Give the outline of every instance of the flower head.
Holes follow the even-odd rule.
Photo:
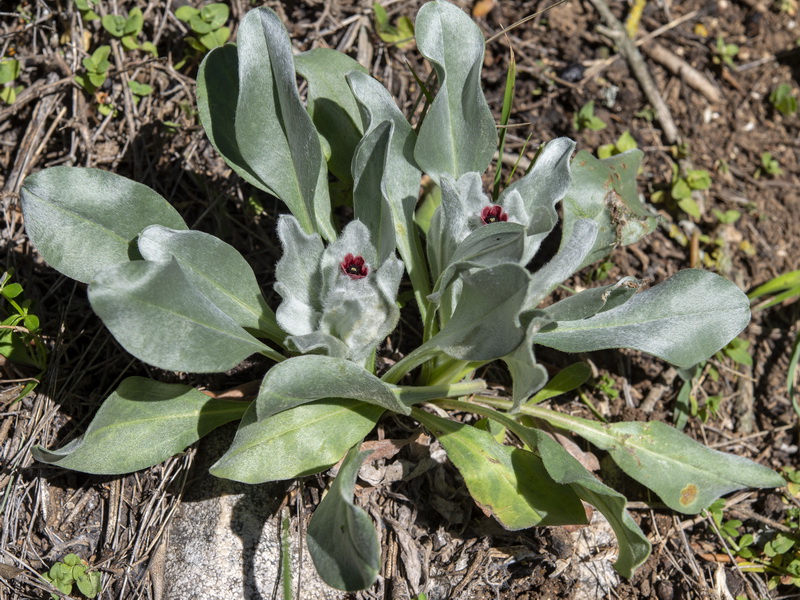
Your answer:
[[[508,214],[504,212],[502,206],[495,204],[491,204],[484,207],[481,212],[481,222],[486,225],[498,222],[504,222],[508,221]]]
[[[364,224],[356,220],[347,225],[339,238],[326,248],[318,234],[306,234],[293,216],[282,216],[277,226],[284,253],[276,268],[276,290],[283,299],[276,312],[278,324],[288,333],[287,344],[300,353],[315,352],[349,359],[360,364],[364,364],[375,348],[394,328],[399,317],[396,296],[403,270],[403,263],[392,255],[376,268],[370,267],[377,262],[377,253],[371,243],[369,231]]]

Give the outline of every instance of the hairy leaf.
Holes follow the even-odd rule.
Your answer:
[[[96,474],[123,474],[153,466],[180,452],[215,428],[241,417],[248,407],[247,403],[212,398],[186,385],[164,383],[140,377],[131,377],[122,381],[118,388],[105,400],[83,436],[70,442],[60,449],[50,451],[37,446],[32,452],[36,460],[78,471]]]
[[[136,258],[135,237],[149,225],[158,224],[175,229],[187,229],[186,224],[174,208],[161,196],[146,186],[110,172],[87,168],[54,167],[39,172],[26,178],[21,191],[21,199],[27,234],[40,253],[51,266],[71,278],[86,283],[101,269]]]
[[[231,448],[210,468],[210,473],[218,477],[249,483],[261,483],[269,481],[284,480],[317,473],[331,466],[343,457],[348,450],[370,432],[383,412],[383,408],[357,401],[340,399],[317,401],[286,410],[260,421],[256,417],[256,409],[253,405],[244,415]]]
[[[534,335],[534,342],[568,352],[583,352],[620,347],[631,348],[655,355],[677,366],[686,367],[706,359],[723,347],[746,326],[750,318],[749,304],[746,297],[738,287],[718,275],[696,269],[687,269],[678,273],[661,284],[635,295],[624,304],[582,320],[557,321],[553,329],[547,328]]]
[[[200,372],[222,372],[232,368],[251,354],[262,351],[267,347],[249,334],[229,316],[224,313],[189,282],[177,262],[173,259],[167,262],[135,261],[110,267],[98,273],[89,286],[89,297],[92,307],[122,346],[137,358],[160,368],[175,371]]]
[[[331,487],[316,509],[307,530],[307,540],[310,554],[318,573],[327,584],[337,589],[351,591],[366,589],[374,583],[380,570],[381,548],[375,527],[366,511],[356,506],[353,500],[355,484],[359,469],[364,460],[371,452],[359,452],[355,445],[347,454]]]

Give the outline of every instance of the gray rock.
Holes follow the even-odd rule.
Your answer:
[[[164,567],[164,598],[170,600],[269,600],[273,598],[273,590],[277,590],[276,598],[283,598],[279,583],[280,563],[280,521],[279,506],[285,494],[286,484],[281,482],[257,485],[249,485],[213,477],[208,472],[208,468],[229,446],[234,429],[226,428],[202,440],[196,457],[192,476],[182,502],[170,527]],[[293,585],[295,592],[300,585],[300,598],[327,600],[340,600],[346,595],[329,587],[318,577],[307,551],[303,552],[301,569],[297,559],[299,540],[297,536],[297,520],[293,517],[292,558]]]

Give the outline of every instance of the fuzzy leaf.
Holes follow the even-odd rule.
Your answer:
[[[572,184],[563,201],[563,212],[564,216],[562,246],[566,245],[576,222],[581,219],[593,219],[599,228],[594,247],[582,263],[581,267],[597,262],[607,256],[615,246],[632,244],[654,230],[657,221],[639,199],[635,179],[643,154],[637,148],[601,161],[586,151],[579,152],[572,163]]]
[[[298,73],[308,82],[307,109],[319,134],[325,139],[330,149],[327,165],[333,174],[348,185],[353,183],[350,167],[356,147],[363,134],[361,118],[358,106],[345,76],[354,70],[366,74],[366,69],[347,55],[332,49],[318,48],[294,56],[295,67]]]
[[[600,312],[604,312],[627,302],[639,289],[640,283],[631,277],[625,277],[615,284],[588,289],[568,297],[543,309],[553,321],[571,321],[589,318]]]
[[[341,399],[312,402],[279,413],[260,421],[256,420],[256,409],[254,405],[245,413],[231,447],[210,469],[211,474],[218,477],[249,483],[260,483],[271,481],[291,479],[320,472],[339,461],[350,448],[364,438],[374,427],[384,409],[358,401]]]
[[[355,484],[359,469],[364,460],[372,452],[359,452],[355,445],[346,456],[333,483],[315,511],[307,530],[307,540],[310,554],[318,573],[327,584],[337,589],[351,591],[366,589],[374,583],[380,570],[381,548],[375,527],[366,511],[355,505],[353,500]]]
[[[661,284],[635,295],[624,304],[582,320],[559,321],[534,335],[534,342],[567,352],[586,352],[609,348],[630,348],[653,354],[679,367],[687,367],[706,359],[723,347],[746,326],[750,318],[748,299],[738,287],[718,275],[695,269],[687,269],[678,273]]]
[[[187,229],[186,224],[174,208],[161,196],[149,188],[119,175],[97,169],[64,167],[54,167],[39,172],[26,178],[21,191],[21,198],[27,234],[40,253],[51,266],[71,278],[86,283],[101,269],[136,258],[135,238],[146,226],[157,224],[176,229]]]
[[[191,284],[205,295],[223,312],[232,318],[241,326],[264,331],[282,340],[283,336],[277,326],[274,314],[265,301],[251,267],[236,249],[212,235],[197,231],[178,231],[160,226],[150,226],[139,236],[138,247],[145,260],[165,262],[174,257],[184,274]]]
[[[586,516],[580,501],[570,487],[559,484],[552,480],[540,459],[530,452],[498,443],[489,433],[468,425],[437,417],[414,408],[413,416],[435,435],[444,448],[449,458],[462,475],[471,495],[486,514],[493,516],[508,530],[519,530],[538,525],[556,525],[585,523]]]
[[[442,174],[448,174],[455,179],[468,172],[482,173],[487,169],[497,145],[495,123],[481,88],[481,72],[484,54],[484,40],[480,29],[459,7],[444,1],[439,0],[423,5],[416,18],[416,39],[419,52],[431,62],[436,73],[440,87],[420,129],[414,155],[417,163],[437,184]]]
[[[165,370],[193,372],[222,372],[232,368],[252,354],[267,348],[217,307],[188,281],[177,262],[173,259],[167,262],[136,261],[112,266],[98,273],[90,284],[88,294],[92,307],[122,346],[139,359]]]
[[[410,409],[400,402],[389,386],[362,367],[342,358],[314,355],[291,358],[271,368],[263,379],[256,402],[258,420],[262,420],[290,408],[325,398],[343,398],[352,399],[379,406],[401,414],[410,414]]]
[[[248,405],[243,402],[215,399],[186,385],[164,383],[140,377],[129,377],[105,400],[84,434],[57,450],[47,450],[38,446],[31,451],[37,460],[69,469],[94,474],[124,474],[153,466],[180,452],[214,429],[228,422],[241,418]]]

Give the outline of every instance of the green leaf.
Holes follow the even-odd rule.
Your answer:
[[[185,22],[189,22],[194,16],[199,14],[199,10],[193,7],[188,5],[184,5],[175,10],[175,16],[180,20]]]
[[[547,328],[534,336],[534,342],[567,352],[584,352],[610,348],[631,348],[652,354],[680,367],[687,367],[710,357],[737,335],[749,323],[750,313],[747,298],[737,286],[717,275],[696,269],[686,269],[661,284],[635,295],[624,304],[586,319],[557,322],[553,328]]]
[[[143,24],[143,17],[141,9],[139,7],[135,7],[129,11],[129,15],[124,24],[123,33],[127,36],[135,37],[142,30]]]
[[[442,174],[448,174],[455,179],[468,172],[482,173],[487,169],[497,145],[497,135],[494,120],[482,91],[480,78],[484,54],[484,40],[480,29],[460,8],[447,2],[439,0],[423,5],[416,18],[416,38],[419,52],[431,62],[440,84],[440,88],[420,128],[414,154],[417,163],[437,184]]]
[[[523,308],[530,278],[526,270],[514,264],[506,263],[470,272],[462,277],[463,289],[454,313],[443,329],[428,342],[419,348],[420,354],[430,348],[436,348],[457,359],[472,361],[493,360],[509,354],[519,346],[525,335],[525,329],[520,327],[519,316]]]
[[[544,386],[527,404],[536,404],[561,395],[576,389],[585,383],[591,376],[591,368],[585,363],[577,362],[561,370],[551,379]]]
[[[271,481],[291,479],[320,472],[339,461],[352,446],[364,438],[374,427],[384,409],[358,401],[341,399],[319,401],[306,404],[281,412],[261,421],[256,420],[256,407],[252,405],[243,418],[231,447],[210,469],[211,474],[218,477],[249,483],[260,483]]]
[[[570,486],[579,498],[596,507],[606,518],[614,530],[619,544],[619,556],[613,567],[626,578],[631,578],[636,568],[646,560],[650,552],[650,543],[626,510],[627,499],[598,480],[560,445],[541,430],[526,427],[499,412],[483,407],[474,407],[465,403],[459,403],[466,410],[473,410],[494,420],[508,428],[524,443],[538,454],[549,476],[559,484]]]
[[[84,434],[57,450],[49,450],[39,447],[32,449],[33,456],[39,461],[82,472],[97,474],[123,474],[153,466],[180,452],[214,429],[228,422],[241,418],[248,405],[243,402],[215,399],[186,385],[164,383],[140,377],[131,377],[125,379],[103,403]]]
[[[462,475],[471,495],[486,514],[494,517],[508,530],[519,530],[538,525],[556,525],[586,523],[586,516],[580,501],[570,487],[559,484],[552,480],[540,459],[529,451],[499,444],[489,433],[468,425],[437,417],[415,408],[412,415],[437,437],[447,453],[448,457]]]
[[[8,83],[19,77],[20,71],[20,62],[15,59],[5,59],[0,62],[0,85]]]
[[[199,41],[204,47],[206,49],[210,50],[224,45],[228,40],[230,36],[230,30],[226,27],[222,27],[212,31],[199,37]]]
[[[354,70],[366,74],[366,69],[353,59],[342,53],[331,49],[317,48],[294,56],[295,67],[298,73],[308,82],[307,109],[319,134],[325,139],[330,149],[330,155],[327,159],[329,168],[334,175],[346,184],[352,184],[351,164],[357,145],[363,134],[362,122],[357,102],[347,82],[346,75]]]
[[[632,277],[624,277],[614,284],[588,289],[573,295],[544,308],[544,312],[555,321],[569,321],[585,319],[593,316],[598,313],[609,310],[627,302],[639,289],[641,284]]]
[[[390,121],[385,121],[365,135],[359,145],[352,162],[354,183],[353,198],[353,205],[355,217],[364,223],[370,232],[370,240],[377,251],[378,264],[382,264],[388,257],[394,254],[396,244],[394,220],[384,184],[384,174],[387,164],[389,147],[394,127]]]
[[[81,593],[88,598],[95,598],[100,591],[100,572],[92,572],[76,579],[77,586]]]
[[[577,417],[561,415],[552,411],[537,408],[535,412],[526,411],[559,427],[565,428],[583,437],[601,449],[609,451],[613,459],[625,473],[653,491],[671,508],[682,513],[695,514],[706,508],[723,494],[749,487],[764,488],[779,487],[786,484],[781,476],[768,468],[741,457],[716,451],[688,437],[676,429],[661,422],[623,422],[612,424],[601,424]]]
[[[366,589],[374,583],[380,570],[381,546],[375,527],[366,511],[355,505],[353,501],[355,484],[359,469],[364,460],[372,452],[359,452],[355,445],[347,454],[333,483],[315,511],[307,530],[307,540],[309,551],[317,571],[325,582],[336,589],[351,591]]]
[[[249,334],[230,317],[223,312],[187,279],[177,261],[173,259],[167,262],[135,261],[110,267],[98,273],[90,284],[88,294],[92,307],[122,346],[137,358],[160,368],[173,371],[202,372],[223,372],[231,369],[253,353],[264,351],[267,347]]]
[[[635,179],[643,154],[639,149],[629,151],[604,160],[599,160],[586,151],[580,151],[572,161],[572,184],[563,201],[563,222],[562,247],[567,243],[576,222],[581,219],[590,219],[595,221],[600,228],[593,249],[584,260],[581,266],[586,266],[605,258],[615,246],[632,244],[654,230],[657,222],[639,199]]]
[[[165,262],[174,257],[187,279],[223,312],[243,327],[264,331],[272,338],[282,342],[285,336],[277,325],[274,312],[267,304],[251,267],[236,249],[212,235],[197,231],[179,231],[157,225],[146,228],[139,238],[138,247],[145,260]]]
[[[53,167],[27,177],[20,192],[27,233],[40,253],[51,266],[71,278],[87,283],[101,269],[130,260],[136,236],[149,225],[157,224],[176,229],[187,229],[186,225],[175,209],[161,196],[147,187],[118,175],[96,169],[63,167]]]
[[[0,292],[4,297],[10,299],[14,298],[18,296],[23,292],[23,288],[21,284],[17,283],[14,283],[3,286]]]
[[[205,6],[200,10],[200,15],[204,21],[210,24],[213,29],[218,29],[227,22],[230,12],[228,5],[221,3],[213,3]]]
[[[410,413],[410,409],[400,402],[391,387],[362,367],[346,359],[317,355],[305,355],[291,358],[271,368],[263,379],[256,402],[256,412],[258,420],[262,421],[280,412],[307,403],[325,398],[342,398],[357,400],[406,415]]]
[[[685,197],[678,201],[679,208],[698,221],[702,216],[700,209],[698,205],[690,195]]]
[[[102,17],[101,23],[104,29],[113,36],[119,38],[123,36],[125,31],[125,27],[127,20],[124,16],[116,15],[106,15]]]
[[[329,241],[337,237],[330,221],[330,205],[327,182],[327,170],[313,122],[302,103],[297,89],[291,42],[284,27],[275,13],[268,8],[259,8],[246,13],[238,32],[238,84],[234,89],[229,85],[230,75],[218,73],[225,66],[216,64],[198,77],[198,103],[201,120],[213,144],[219,128],[231,128],[239,156],[229,156],[223,150],[225,146],[218,148],[226,159],[255,176],[250,178],[250,182],[282,199],[307,232],[317,231]],[[234,111],[229,111],[234,90],[238,92]],[[228,97],[220,102],[219,95]],[[229,86],[219,89],[227,81]],[[229,65],[231,56],[225,58]],[[219,51],[210,52],[209,57]]]

